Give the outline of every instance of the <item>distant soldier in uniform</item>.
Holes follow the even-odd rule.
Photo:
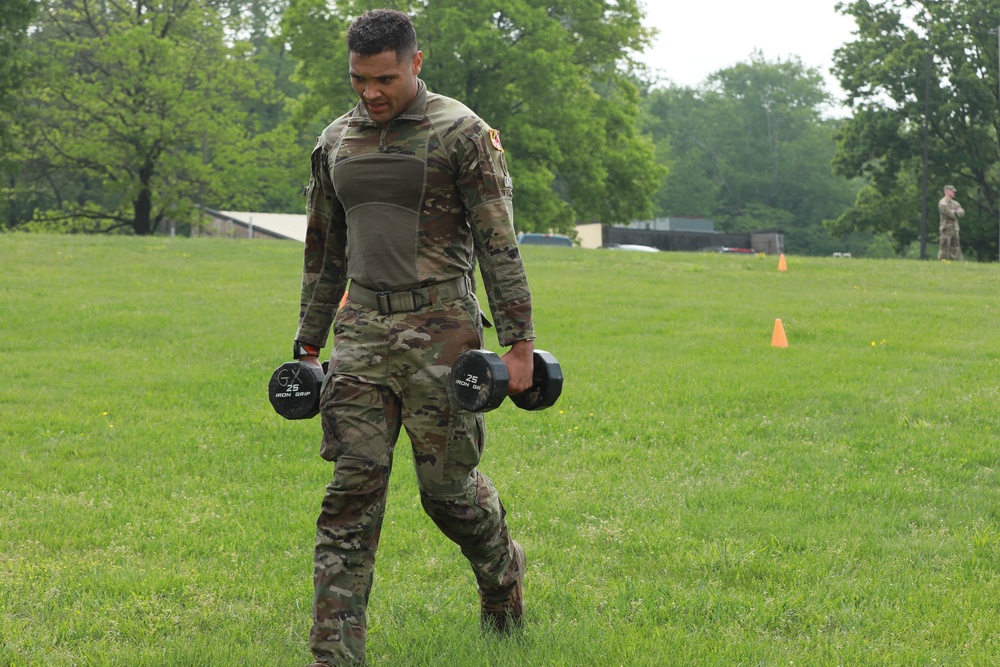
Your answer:
[[[940,240],[938,260],[944,259],[958,261],[963,261],[963,256],[960,245],[959,218],[964,217],[964,210],[954,197],[956,193],[955,187],[947,184],[943,189],[944,196],[939,202],[938,206],[940,214]]]
[[[317,666],[360,664],[365,656],[366,615],[395,445],[402,427],[411,440],[422,507],[469,561],[479,587],[482,627],[503,634],[523,623],[524,550],[509,536],[505,510],[490,479],[477,470],[485,439],[483,415],[463,411],[451,403],[447,389],[451,368],[461,352],[482,347],[484,319],[469,280],[475,252],[500,343],[511,348],[502,358],[510,375],[509,394],[519,393],[531,387],[534,344],[531,298],[512,223],[512,186],[499,133],[456,100],[428,92],[419,75],[423,60],[409,16],[394,10],[373,10],[361,15],[348,30],[349,74],[360,103],[324,130],[311,157],[311,179],[306,191],[308,217],[299,323],[295,339],[295,357],[314,364],[333,327],[334,347],[320,401],[323,434],[320,456],[334,463],[332,482],[327,486],[318,522],[314,558],[313,623],[308,640]],[[348,298],[343,308],[337,308],[346,287]]]

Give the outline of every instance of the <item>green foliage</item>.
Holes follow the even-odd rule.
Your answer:
[[[25,80],[30,77],[30,60],[24,57],[23,45],[29,25],[38,5],[32,0],[4,0],[0,5],[0,231],[6,226],[4,221],[14,209],[11,182],[18,168],[14,127],[20,92]]]
[[[295,119],[299,124],[318,123],[317,136],[323,125],[316,118],[329,122],[351,108],[357,100],[347,74],[348,55],[344,37],[349,23],[338,15],[333,4],[323,0],[291,0],[281,20],[281,39],[288,44],[289,52],[296,63],[294,78],[304,89],[295,102]]]
[[[570,0],[554,3],[541,0],[512,0],[499,9],[493,1],[438,0],[412,8],[420,47],[425,55],[422,76],[430,90],[457,98],[501,131],[515,185],[516,223],[520,230],[569,230],[577,220],[623,222],[649,214],[649,198],[659,179],[651,144],[637,133],[638,87],[621,71],[631,64],[630,53],[641,50],[648,40],[637,1]],[[356,99],[348,82],[346,46],[342,45],[347,18],[385,2],[336,2],[336,10],[317,0],[292,0],[284,22],[285,34],[301,64],[298,77],[311,91],[300,101],[304,119],[324,114],[329,120],[345,111]]]
[[[257,65],[250,43],[233,38],[239,24],[227,24],[210,2],[197,1],[164,5],[96,3],[91,0],[50,0],[27,46],[44,67],[26,88],[21,119],[24,183],[44,183],[47,187],[34,189],[36,213],[29,229],[92,231],[124,229],[139,235],[154,233],[167,220],[190,224],[200,219],[199,204],[212,204],[219,208],[260,206],[266,201],[291,200],[305,176],[292,177],[285,168],[296,147],[291,136],[272,121],[262,125],[261,107],[282,104],[273,84]]]
[[[920,194],[918,184],[901,173],[901,180],[909,181],[892,188],[888,195],[881,195],[874,185],[866,185],[858,193],[855,205],[835,220],[827,221],[827,225],[833,233],[847,234],[855,230],[871,230],[889,235],[899,253],[919,238],[919,222],[921,213],[919,207],[913,207],[913,201],[920,201]],[[928,201],[927,235],[932,239],[936,239],[937,215],[936,200]]]
[[[23,83],[24,75],[24,64],[20,56],[21,46],[25,38],[26,32],[37,5],[33,0],[6,0],[0,7],[0,173],[9,168],[7,153],[10,149],[10,138],[9,134],[10,116],[14,109],[15,93]]]
[[[791,252],[825,254],[832,240],[821,225],[823,220],[840,214],[850,204],[853,188],[849,182],[832,174],[830,163],[834,153],[833,129],[836,122],[822,120],[819,113],[828,100],[819,73],[803,66],[798,60],[769,62],[756,52],[749,61],[713,74],[702,89],[668,87],[651,91],[645,101],[644,127],[659,146],[670,146],[658,155],[669,168],[669,175],[654,199],[658,216],[712,217],[727,231],[781,229],[786,232],[787,249]]]
[[[423,514],[405,435],[397,447],[370,608],[369,662],[374,666],[781,665],[992,665],[1000,655],[1000,519],[995,511],[1000,459],[993,437],[1000,386],[995,340],[1000,308],[986,296],[1000,289],[997,265],[788,257],[789,271],[777,273],[775,258],[679,253],[644,254],[526,246],[523,251],[535,301],[538,344],[558,356],[567,378],[564,393],[554,409],[530,414],[507,405],[489,414],[483,467],[503,496],[513,533],[527,548],[527,628],[516,640],[499,642],[478,633],[474,576],[459,552]],[[315,518],[332,468],[318,457],[319,423],[287,422],[273,414],[263,390],[272,369],[286,360],[297,314],[302,245],[280,242],[8,234],[0,242],[0,368],[0,665],[79,665],[300,667],[307,663]],[[791,347],[770,348],[771,329],[781,316]]]
[[[945,182],[958,185],[966,215],[962,222],[962,241],[967,255],[983,260],[997,256],[997,222],[1000,173],[998,66],[997,37],[988,31],[1000,25],[1000,0],[888,0],[878,3],[858,0],[841,4],[841,11],[857,20],[857,38],[836,51],[835,70],[855,112],[840,133],[835,168],[843,175],[865,177],[872,186],[860,195],[855,207],[834,224],[835,229],[871,230],[891,234],[897,246],[904,247],[919,234],[922,189],[913,185],[922,181],[923,128],[926,120],[929,138],[929,230],[937,231],[936,203]]]

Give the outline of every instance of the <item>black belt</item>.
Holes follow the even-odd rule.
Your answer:
[[[381,315],[414,312],[433,304],[465,297],[469,293],[469,289],[466,276],[462,276],[448,281],[424,287],[395,291],[377,291],[351,281],[348,294],[350,300],[371,308],[376,308]]]

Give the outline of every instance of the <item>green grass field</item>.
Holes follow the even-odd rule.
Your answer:
[[[536,308],[537,345],[559,357],[567,380],[561,402],[546,412],[526,413],[507,403],[488,417],[489,438],[483,464],[508,507],[512,532],[527,548],[529,624],[521,636],[502,643],[479,635],[474,580],[467,564],[420,510],[408,446],[399,446],[370,611],[369,660],[376,666],[777,665],[990,665],[1000,662],[1000,351],[998,345],[1000,270],[997,265],[788,257],[788,272],[777,272],[777,258],[524,248]],[[331,466],[318,457],[319,421],[287,422],[273,413],[265,397],[268,376],[287,356],[296,321],[301,247],[295,243],[147,238],[5,235],[0,244],[0,665],[299,666],[308,663],[313,525]],[[770,347],[775,318],[783,320],[790,348]]]

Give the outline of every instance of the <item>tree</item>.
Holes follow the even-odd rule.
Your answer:
[[[0,7],[0,171],[4,168],[11,145],[10,126],[15,105],[16,93],[23,84],[25,71],[25,64],[21,56],[21,48],[37,4],[32,0],[6,0]]]
[[[822,120],[820,112],[829,99],[818,72],[803,66],[799,59],[771,62],[755,52],[748,62],[715,72],[700,89],[668,87],[654,90],[646,97],[644,126],[659,147],[669,146],[660,154],[670,173],[654,198],[657,216],[713,217],[726,232],[783,228],[789,252],[825,253],[831,241],[822,226],[823,219],[838,215],[851,203],[852,184],[832,173],[831,162],[834,152],[833,121]]]
[[[15,152],[14,131],[18,96],[25,80],[28,64],[23,56],[22,45],[36,7],[34,0],[5,0],[0,6],[0,180],[0,229],[4,228],[4,220],[13,206],[11,184],[17,169]]]
[[[13,148],[11,129],[17,106],[17,94],[24,82],[26,65],[21,49],[37,5],[32,0],[7,0],[0,7],[0,174],[12,168],[9,157]]]
[[[200,219],[199,204],[262,201],[271,189],[296,189],[295,182],[267,162],[251,159],[269,150],[279,150],[288,139],[283,130],[262,130],[247,113],[253,100],[266,100],[272,91],[251,58],[252,51],[246,42],[235,39],[239,26],[225,22],[211,2],[191,0],[107,2],[103,0],[45,0],[37,27],[26,46],[46,62],[46,69],[27,86],[22,117],[25,176],[21,186],[40,202],[32,228],[100,232],[125,229],[140,235],[154,233],[166,219],[190,224]]]
[[[502,3],[484,0],[437,0],[417,5],[413,15],[420,46],[425,55],[422,77],[431,90],[459,99],[500,131],[515,185],[516,219],[519,230],[570,230],[577,219],[625,222],[648,214],[650,196],[657,186],[658,176],[651,143],[636,132],[640,91],[625,73],[631,64],[631,53],[642,50],[648,38],[637,0],[512,0]],[[355,100],[347,75],[347,55],[343,40],[349,17],[385,2],[338,2],[332,11],[322,0],[292,0],[283,25],[294,56],[302,62],[298,77],[311,91],[300,101],[304,118],[326,117],[328,121],[350,108]]]
[[[866,178],[868,184],[851,210],[830,225],[833,230],[869,230],[890,233],[899,249],[919,237],[924,123],[928,128],[929,195],[929,229],[936,230],[937,217],[934,205],[945,182],[957,185],[967,214],[962,223],[962,239],[968,256],[984,259],[997,256],[997,225],[1000,172],[1000,130],[997,39],[988,32],[1000,24],[1000,0],[886,0],[877,4],[867,0],[838,4],[839,11],[856,19],[857,38],[836,51],[834,67],[854,111],[839,135],[835,168],[843,175]]]

